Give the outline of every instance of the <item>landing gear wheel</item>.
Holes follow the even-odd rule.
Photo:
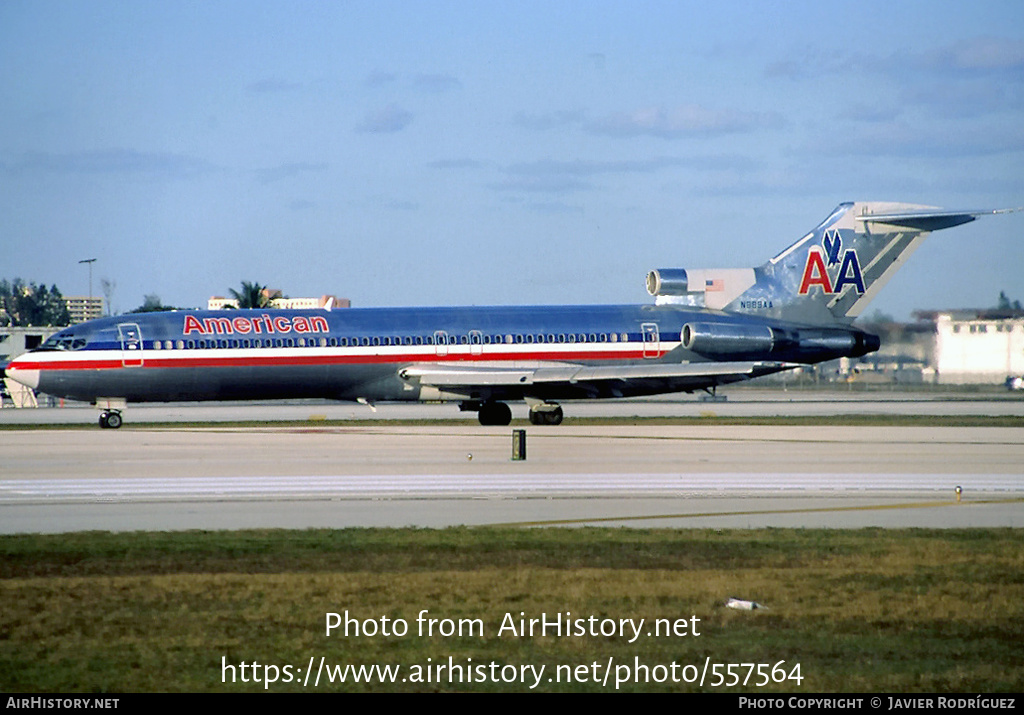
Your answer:
[[[99,419],[99,424],[101,428],[118,429],[122,424],[122,418],[119,412],[101,412]]]
[[[512,416],[511,410],[507,404],[500,402],[486,402],[482,404],[478,413],[478,419],[481,425],[488,426],[504,426],[510,424]]]
[[[558,405],[554,410],[531,410],[529,414],[529,421],[535,425],[560,425],[563,419],[563,409]]]

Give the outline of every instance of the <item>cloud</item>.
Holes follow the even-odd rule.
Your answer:
[[[584,128],[594,133],[623,137],[650,136],[667,139],[675,139],[688,136],[733,133],[750,131],[765,125],[778,125],[781,121],[776,115],[730,110],[714,110],[693,104],[668,109],[661,107],[651,107],[638,109],[631,112],[615,113],[586,124]]]
[[[561,175],[519,175],[509,177],[501,181],[490,184],[489,188],[499,191],[508,191],[538,193],[565,194],[592,188],[592,184],[571,176]]]
[[[1024,129],[1014,124],[1008,126],[990,122],[983,127],[973,123],[971,131],[965,131],[961,122],[946,122],[925,127],[920,124],[896,120],[863,126],[860,130],[846,133],[838,138],[834,135],[811,142],[805,150],[816,155],[839,156],[878,156],[928,158],[952,158],[996,155],[1024,151]]]
[[[529,209],[535,212],[548,215],[579,214],[585,213],[583,207],[562,202],[533,202],[526,205]]]
[[[428,163],[428,167],[437,169],[446,170],[477,169],[485,168],[487,164],[481,161],[467,158],[456,159],[438,160]]]
[[[420,74],[415,76],[413,83],[415,89],[437,93],[462,89],[462,85],[461,81],[454,77],[448,75],[436,74]]]
[[[302,85],[279,78],[267,78],[247,85],[246,89],[251,92],[258,93],[274,93],[294,91],[300,89]]]
[[[581,125],[587,120],[584,112],[577,110],[566,110],[540,114],[528,114],[520,113],[515,116],[514,123],[519,126],[533,131],[543,131],[570,126]]]
[[[544,160],[514,164],[507,167],[506,172],[513,175],[534,176],[568,176],[587,177],[605,174],[638,173],[650,173],[668,168],[690,165],[691,161],[674,157],[656,157],[651,159],[602,161],[580,160],[564,161]]]
[[[396,133],[406,128],[413,121],[413,114],[392,103],[379,110],[368,113],[360,124],[356,126],[356,131],[368,133]]]
[[[849,73],[858,70],[904,76],[909,72],[936,73],[947,76],[951,73],[1002,74],[1024,70],[1024,41],[987,36],[979,36],[941,47],[921,52],[901,50],[877,55],[845,51],[832,46],[825,48],[804,47],[799,50],[799,55],[777,60],[766,65],[765,77],[799,79]]]
[[[541,160],[512,164],[502,169],[504,177],[501,181],[491,184],[490,188],[501,191],[519,191],[537,193],[563,194],[591,189],[595,186],[592,179],[602,176],[619,176],[635,174],[650,174],[682,168],[705,172],[735,171],[740,172],[749,171],[754,163],[747,157],[720,155],[702,155],[689,157],[677,157],[667,156],[638,159],[595,161],[591,160]]]
[[[380,70],[373,70],[364,81],[365,86],[373,88],[385,86],[394,83],[397,79],[397,74]]]
[[[364,86],[372,89],[394,85],[401,82],[401,86],[422,92],[440,93],[462,89],[462,82],[456,77],[449,75],[437,73],[420,73],[411,77],[381,70],[374,70],[364,81]]]
[[[632,111],[611,113],[595,119],[580,110],[568,110],[539,114],[518,114],[513,121],[519,126],[533,131],[544,131],[569,127],[578,127],[590,133],[616,137],[632,137],[651,136],[670,140],[693,136],[703,136],[751,131],[763,127],[776,127],[782,124],[782,118],[776,113],[747,112],[736,110],[713,110],[694,103],[669,108],[658,106],[639,108]]]
[[[263,184],[271,183],[282,180],[309,173],[317,173],[325,171],[329,169],[329,165],[325,163],[293,162],[257,171],[257,174]]]
[[[60,153],[30,152],[14,160],[5,162],[7,173],[36,172],[73,174],[142,174],[157,175],[172,178],[189,178],[214,171],[216,167],[206,161],[182,154],[163,152],[144,152],[131,149],[119,148],[115,149]]]
[[[901,98],[907,105],[922,107],[930,112],[947,119],[955,117],[966,118],[1004,111],[1019,111],[1024,105],[1024,96],[1018,92],[1008,91],[1006,83],[990,78],[978,78],[971,80],[951,80],[912,86],[903,92]]]
[[[1024,42],[1017,40],[987,36],[983,36],[965,40],[928,54],[925,58],[926,64],[937,70],[993,71],[1016,70],[1024,69]]]

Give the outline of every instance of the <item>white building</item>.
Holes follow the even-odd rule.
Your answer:
[[[71,323],[75,324],[102,317],[104,308],[102,297],[75,296],[66,296],[64,300],[70,316]]]
[[[350,307],[350,301],[346,299],[340,299],[332,295],[324,295],[317,298],[283,298],[279,291],[268,289],[263,292],[270,295],[268,307],[282,309],[323,309],[346,308]],[[222,310],[226,308],[239,308],[237,299],[218,296],[213,296],[208,301],[207,310]]]
[[[936,328],[934,361],[938,382],[944,384],[960,384],[975,383],[1002,384],[1008,376],[1024,375],[1024,314],[1017,310],[1010,314],[993,311],[950,311],[937,313],[935,322]]]

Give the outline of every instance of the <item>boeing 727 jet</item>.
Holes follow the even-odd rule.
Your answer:
[[[122,424],[121,411],[132,402],[314,398],[361,401],[449,401],[476,412],[482,425],[506,425],[512,420],[508,402],[526,401],[532,424],[559,424],[564,416],[559,401],[625,397],[703,390],[842,357],[859,357],[879,349],[879,338],[852,326],[854,319],[931,231],[953,227],[999,211],[949,211],[913,204],[851,202],[841,205],[814,229],[761,266],[741,269],[657,269],[646,276],[653,303],[643,305],[344,309],[340,310],[190,310],[103,318],[68,327],[8,365],[6,376],[46,394],[94,403],[101,409],[100,426],[114,429]]]

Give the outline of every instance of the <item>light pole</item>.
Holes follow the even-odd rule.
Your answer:
[[[88,264],[89,268],[89,298],[91,304],[92,294],[92,264],[98,259],[94,258],[89,259],[79,260],[80,264],[84,263]]]

